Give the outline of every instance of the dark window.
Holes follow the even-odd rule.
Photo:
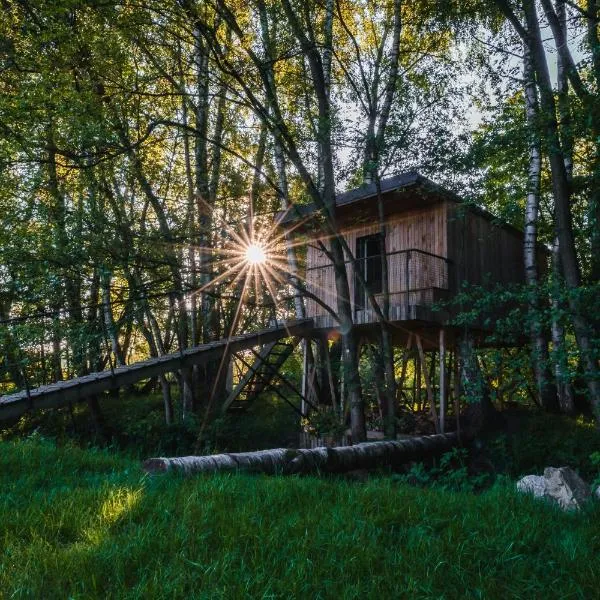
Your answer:
[[[382,292],[383,288],[382,283],[382,266],[381,262],[382,246],[380,235],[376,234],[357,238],[356,259],[357,257],[357,271],[361,273],[367,284],[369,291],[374,294],[378,294]],[[355,283],[355,303],[357,309],[365,308],[368,304],[368,300],[362,286],[358,280]]]

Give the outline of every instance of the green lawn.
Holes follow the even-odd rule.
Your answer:
[[[101,451],[62,447],[36,439],[0,443],[0,598],[385,598],[594,598],[600,588],[600,507],[596,505],[579,515],[564,515],[552,507],[515,495],[510,483],[499,483],[481,495],[415,488],[381,476],[362,483],[338,479],[261,477],[236,475],[182,479],[176,476],[145,477],[138,463]]]

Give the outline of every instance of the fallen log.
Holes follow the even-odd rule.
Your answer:
[[[448,451],[459,443],[459,435],[452,433],[423,436],[394,441],[385,441],[361,443],[351,446],[329,448],[323,447],[311,449],[285,449],[281,448],[252,452],[166,458],[150,458],[143,463],[142,468],[147,472],[153,474],[175,471],[188,475],[207,473],[239,471],[273,474],[291,474],[316,472],[337,473],[387,466],[395,467],[414,460],[420,460]]]

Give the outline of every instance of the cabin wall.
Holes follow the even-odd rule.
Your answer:
[[[445,288],[448,284],[448,274],[444,261],[423,254],[403,252],[412,249],[421,250],[430,254],[443,257],[447,256],[447,247],[446,204],[441,203],[418,210],[412,210],[390,215],[387,219],[386,228],[386,254],[388,254],[388,277],[391,304],[400,304],[408,301],[412,304],[432,304],[431,288]],[[308,290],[316,295],[337,312],[334,272],[329,259],[323,251],[318,248],[319,239],[329,247],[326,238],[314,238],[308,241],[306,264],[306,277]],[[344,219],[342,214],[340,219],[342,232],[352,252],[356,252],[358,237],[379,233],[379,225],[375,219],[371,219],[370,223],[352,224],[350,215]],[[312,317],[328,314],[326,310],[312,299],[306,299],[307,316]],[[355,285],[353,269],[348,255],[346,267],[350,286],[350,299],[354,309]],[[409,283],[410,298],[406,298],[407,278]]]
[[[463,281],[476,285],[482,285],[488,283],[495,284],[524,283],[523,252],[523,234],[513,228],[497,223],[485,216],[457,205],[448,206],[448,256],[454,263],[454,275],[451,287],[453,291],[460,289]]]

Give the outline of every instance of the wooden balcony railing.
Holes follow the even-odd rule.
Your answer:
[[[433,254],[423,250],[413,248],[386,253],[389,298],[390,306],[429,306],[447,296],[452,286],[452,262],[445,257]],[[357,272],[361,273],[378,301],[383,298],[381,280],[377,275],[377,261],[381,261],[382,255],[375,255],[346,262],[346,269],[349,277],[351,301],[355,314],[361,311],[370,309],[368,294],[358,280]],[[333,267],[332,263],[325,265],[306,268],[307,289],[336,310],[336,292]],[[312,300],[307,301],[307,315],[316,316],[327,314],[325,310]],[[370,282],[368,275],[375,275]]]

